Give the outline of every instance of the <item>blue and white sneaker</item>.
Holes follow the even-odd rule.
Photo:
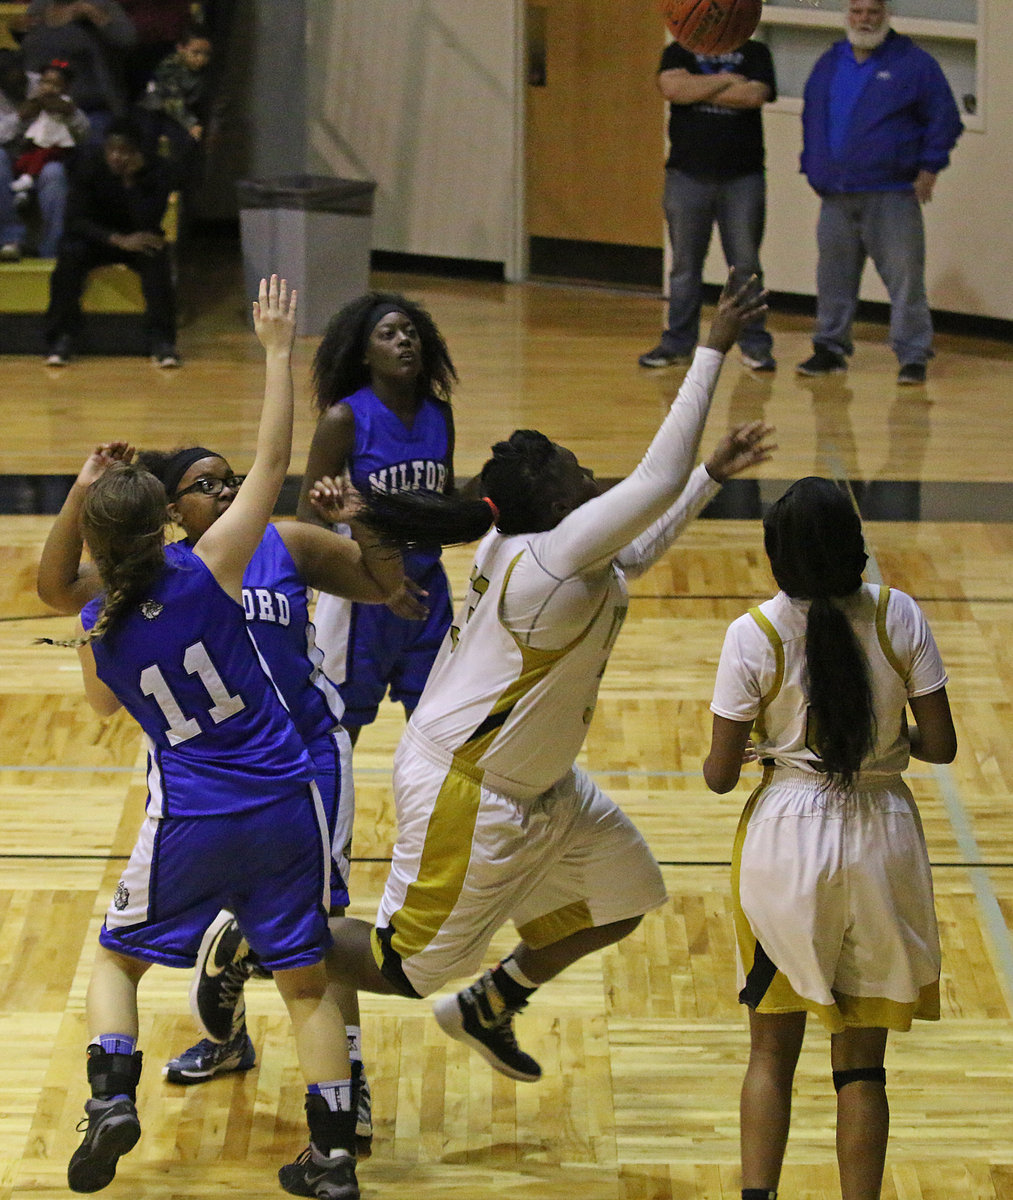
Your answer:
[[[220,1074],[250,1070],[256,1063],[255,1050],[244,1025],[235,1036],[227,1042],[219,1043],[205,1038],[168,1062],[162,1070],[167,1082],[185,1085],[202,1083]]]

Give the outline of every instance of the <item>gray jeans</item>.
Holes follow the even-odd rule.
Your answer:
[[[734,268],[742,282],[755,274],[762,280],[759,252],[765,226],[765,180],[763,174],[750,174],[727,180],[705,180],[668,168],[665,179],[664,204],[673,256],[669,284],[668,324],[662,338],[662,346],[671,353],[690,354],[698,341],[702,286],[702,272],[713,229],[717,225],[724,255],[730,269]],[[750,357],[764,357],[771,352],[772,340],[762,320],[744,328],[738,344]]]
[[[925,241],[921,207],[912,190],[850,193],[823,197],[817,228],[818,257],[817,278],[817,326],[812,341],[839,354],[852,354],[851,332],[865,260],[870,257],[888,292],[891,301],[890,342],[900,364],[923,363],[932,356],[932,327],[924,281]]]

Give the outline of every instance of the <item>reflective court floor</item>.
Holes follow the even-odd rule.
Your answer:
[[[424,1002],[363,997],[363,1032],[376,1116],[375,1155],[358,1170],[363,1197],[585,1197],[589,1200],[713,1200],[738,1197],[738,1091],[748,1047],[744,1016],[735,996],[728,866],[734,829],[753,777],[721,799],[708,794],[699,771],[711,726],[708,705],[723,634],[728,622],[773,591],[757,517],[790,479],[827,473],[851,487],[866,516],[871,575],[915,595],[929,618],[946,662],[961,751],[952,767],[915,766],[908,776],[923,816],[933,866],[943,947],[942,1020],[891,1038],[887,1061],[893,1128],[883,1195],[890,1200],[1013,1200],[1013,527],[1011,522],[1013,346],[974,338],[940,337],[926,388],[899,388],[882,327],[863,324],[848,375],[805,382],[791,368],[809,353],[806,321],[773,315],[777,374],[754,376],[729,354],[702,450],[731,422],[763,417],[777,426],[777,458],[720,495],[712,519],[700,520],[634,588],[628,621],[614,651],[581,761],[637,822],[662,865],[671,899],[622,944],[583,961],[541,990],[518,1022],[520,1043],[544,1064],[540,1084],[512,1083],[439,1031]],[[244,302],[227,274],[209,285],[200,311],[181,333],[184,369],[160,373],[143,359],[92,359],[54,373],[32,358],[0,357],[0,564],[0,1022],[6,1050],[0,1072],[0,1198],[66,1196],[65,1174],[84,1100],[84,998],[98,927],[144,811],[143,756],[136,728],[121,715],[101,722],[84,706],[75,653],[33,644],[33,638],[69,633],[73,622],[49,614],[33,593],[35,566],[53,511],[81,460],[97,441],[120,436],[154,448],[196,443],[222,449],[239,472],[250,466],[262,383],[259,349],[243,322]],[[503,285],[384,275],[374,281],[424,300],[445,335],[462,380],[455,397],[459,476],[478,470],[490,444],[516,427],[541,428],[607,479],[632,469],[682,379],[682,370],[644,372],[635,358],[656,341],[663,306],[652,297],[558,285]],[[109,1196],[280,1195],[274,1171],[303,1148],[302,1084],[282,1004],[269,982],[251,984],[247,1003],[259,1060],[251,1072],[186,1089],[162,1081],[161,1063],[197,1038],[187,1011],[187,974],[154,968],[141,984],[143,1140],[121,1164]],[[388,704],[356,748],[357,807],[352,885],[354,915],[373,916],[395,832],[388,771],[403,717]],[[813,1026],[800,1064],[781,1197],[837,1197],[828,1038]],[[293,476],[301,469],[314,424],[307,387],[314,340],[303,340],[295,363],[299,396]],[[471,559],[465,547],[446,554],[452,583],[461,595]],[[490,950],[491,959],[514,943],[508,928]]]

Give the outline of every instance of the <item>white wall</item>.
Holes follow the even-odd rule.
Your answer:
[[[517,59],[521,51],[520,7],[511,0],[310,0],[308,36],[309,120],[308,170],[377,181],[373,243],[375,249],[507,263],[508,273],[515,273],[522,181],[520,165],[522,116]]]

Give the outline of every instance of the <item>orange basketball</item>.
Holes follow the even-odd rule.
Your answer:
[[[662,0],[662,12],[669,29],[678,43],[693,53],[708,55],[719,55],[736,49],[751,37],[758,25],[762,10],[762,0]]]

